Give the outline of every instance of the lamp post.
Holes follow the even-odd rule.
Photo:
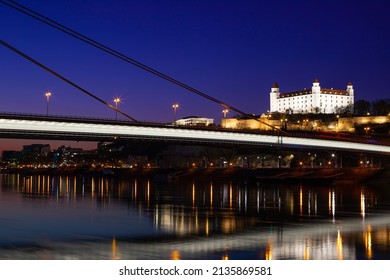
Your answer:
[[[46,92],[45,94],[47,106],[46,111],[46,115],[48,115],[49,111],[49,101],[52,94],[51,92]]]
[[[370,128],[371,127],[367,126],[365,127],[364,128],[365,134],[368,139],[369,136]]]
[[[228,113],[229,113],[229,110],[228,109],[224,109],[223,111],[222,109],[223,117],[226,118]]]
[[[117,121],[117,116],[118,110],[117,112],[118,108],[118,104],[120,103],[121,99],[118,97],[114,99],[115,106],[116,110],[116,118],[115,118]]]
[[[176,112],[179,107],[179,104],[177,103],[173,104],[172,106],[174,113],[174,122],[176,122]]]
[[[333,153],[331,154],[332,162],[332,163],[336,169],[338,167],[337,164],[337,158],[335,153]]]
[[[223,109],[222,111],[223,117],[221,121],[221,125],[222,127],[226,127],[226,120],[225,120],[229,111],[228,109]]]

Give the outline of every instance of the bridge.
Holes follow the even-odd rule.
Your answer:
[[[347,138],[323,136],[317,134],[299,135],[292,133],[287,134],[277,129],[270,132],[235,130],[230,130],[217,127],[191,127],[175,126],[171,124],[139,122],[124,112],[90,92],[6,42],[0,40],[1,45],[32,63],[79,90],[85,94],[126,117],[132,121],[116,120],[109,120],[90,118],[64,117],[9,113],[0,113],[0,138],[49,139],[87,141],[113,141],[118,139],[129,140],[137,140],[160,141],[176,143],[188,143],[222,145],[239,145],[265,147],[309,149],[328,149],[353,152],[361,152],[385,155],[390,155],[390,145],[388,141],[382,142],[371,139],[360,139],[352,137]],[[137,61],[65,26],[13,1],[0,1],[1,3],[74,38],[98,49],[114,57],[139,68],[218,105],[225,109],[233,111],[245,117],[254,118],[252,114],[245,113],[244,111],[215,98]]]
[[[54,116],[0,113],[0,137],[7,138],[42,139],[62,140],[93,141],[135,140],[162,141],[175,143],[206,144],[216,144],[221,146],[235,144],[249,146],[260,146],[284,148],[300,148],[343,150],[351,152],[365,152],[377,154],[390,155],[390,145],[386,143],[378,143],[371,139],[362,141],[351,138],[352,139],[322,139],[321,135],[314,134],[310,137],[305,136],[296,136],[279,132],[269,132],[234,130],[217,127],[203,127],[175,126],[171,124],[134,122],[119,120],[98,119]]]

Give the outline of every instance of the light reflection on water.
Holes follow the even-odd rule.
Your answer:
[[[147,179],[43,175],[25,176],[18,174],[2,174],[0,179],[0,259],[242,259],[390,259],[390,197],[389,192],[356,186],[319,186],[296,184],[290,185],[209,181],[156,181]]]

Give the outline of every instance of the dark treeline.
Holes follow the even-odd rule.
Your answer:
[[[357,100],[354,105],[354,111],[355,115],[373,115],[377,116],[384,115],[388,115],[390,111],[390,99],[379,99],[375,101],[370,102],[366,100],[360,99],[362,100]]]

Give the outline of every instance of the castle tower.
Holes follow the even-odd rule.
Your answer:
[[[275,112],[278,111],[278,99],[280,94],[280,90],[278,85],[275,81],[271,89],[270,96],[270,110],[271,112]]]
[[[350,112],[353,113],[354,99],[354,91],[353,86],[351,82],[350,81],[347,85],[347,91],[346,89],[348,96],[349,94],[348,102],[349,107],[350,105]]]
[[[351,82],[349,82],[347,86],[347,90],[346,90],[349,95],[350,96],[354,97],[352,96],[354,96],[354,91],[353,86]]]
[[[312,104],[310,110],[314,113],[318,113],[318,112],[322,106],[320,99],[321,88],[317,79],[315,79],[312,86]]]
[[[319,83],[319,82],[316,78],[313,83],[312,90],[312,94],[320,94],[321,90]]]

